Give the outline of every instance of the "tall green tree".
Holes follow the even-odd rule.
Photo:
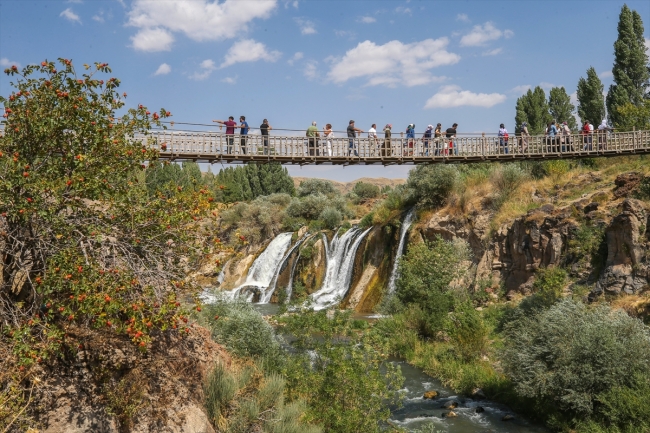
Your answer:
[[[585,119],[595,125],[599,124],[601,120],[605,118],[605,102],[603,94],[604,87],[595,69],[591,66],[587,71],[587,78],[580,78],[578,82],[577,90],[578,108],[577,106],[578,115],[584,124]]]
[[[606,100],[609,120],[616,126],[620,126],[622,121],[618,108],[628,103],[638,106],[642,104],[647,89],[649,85],[650,73],[648,69],[648,56],[646,52],[643,23],[638,12],[630,10],[628,6],[624,5],[619,16],[618,31],[618,37],[614,45],[614,51],[615,59],[612,71],[615,83],[610,86]]]
[[[543,134],[547,125],[552,119],[544,90],[538,86],[533,90],[529,90],[517,100],[515,122],[516,131],[520,131],[522,122],[528,122],[528,132],[533,135]]]
[[[573,112],[575,111],[575,107],[571,102],[570,97],[567,93],[564,87],[555,87],[550,90],[549,99],[549,112],[553,118],[560,122],[566,121],[571,130],[577,130],[577,124]]]

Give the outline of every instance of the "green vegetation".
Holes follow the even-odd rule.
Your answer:
[[[418,165],[415,169],[410,170],[406,185],[410,192],[409,201],[416,202],[423,206],[430,207],[439,207],[445,204],[450,193],[454,188],[458,180],[458,170],[455,166],[449,165]]]
[[[550,89],[549,98],[549,111],[553,119],[557,120],[558,122],[562,122],[566,121],[568,126],[572,131],[576,131],[579,129],[574,116],[575,106],[571,103],[571,99],[564,87],[554,87]]]
[[[605,118],[605,102],[603,94],[604,87],[595,69],[591,66],[587,71],[587,79],[581,77],[578,82],[577,91],[578,106],[577,109],[578,115],[583,123],[588,121],[596,126],[600,121]]]
[[[515,126],[515,131],[520,131],[523,122],[528,122],[528,130],[531,135],[537,135],[544,134],[545,129],[547,124],[553,120],[549,110],[548,104],[544,90],[537,85],[533,90],[528,90],[526,94],[517,99],[516,107]]]
[[[371,184],[362,182],[357,182],[349,196],[352,201],[356,203],[364,202],[368,200],[376,198],[380,195],[380,191],[379,187]]]

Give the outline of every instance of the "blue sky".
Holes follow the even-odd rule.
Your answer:
[[[460,132],[496,132],[500,122],[513,129],[516,99],[531,86],[564,86],[571,95],[589,66],[594,66],[607,88],[610,83],[618,17],[623,1],[428,1],[190,0],[186,1],[136,0],[0,0],[0,66],[25,65],[59,57],[71,58],[79,65],[96,61],[109,63],[128,95],[127,104],[167,108],[177,122],[209,123],[213,119],[244,115],[254,127],[267,117],[274,128],[305,130],[312,121],[333,124],[335,130],[343,130],[352,118],[361,129],[393,123],[393,131],[402,131],[408,123],[415,123],[417,132],[423,132],[427,124],[442,123],[445,128],[457,121]],[[405,177],[409,167],[318,167],[289,168],[293,175],[325,177],[345,181],[363,177]],[[650,34],[650,1],[627,1],[628,5],[644,18],[646,45]],[[9,78],[0,76],[0,94],[10,93]]]

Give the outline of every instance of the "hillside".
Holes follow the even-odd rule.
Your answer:
[[[328,180],[343,194],[345,194],[351,191],[356,183],[360,182],[369,183],[378,186],[380,189],[386,186],[394,187],[405,183],[406,179],[373,178],[363,177],[353,181],[345,183],[332,180]],[[301,182],[310,178],[304,177],[293,177],[294,184],[297,188]]]

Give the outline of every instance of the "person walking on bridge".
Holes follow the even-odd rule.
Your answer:
[[[268,155],[269,153],[269,130],[273,129],[271,125],[269,124],[267,119],[264,119],[262,124],[260,126],[260,132],[262,136],[263,144],[263,149],[264,155]]]
[[[433,132],[433,127],[432,125],[428,125],[423,135],[423,144],[424,156],[429,156],[429,144],[430,144]]]
[[[458,124],[454,123],[451,127],[446,129],[446,139],[448,140],[449,148],[453,154],[457,155],[458,153],[458,149],[454,142],[454,141],[456,137]]]
[[[249,130],[249,126],[245,119],[245,116],[240,116],[240,144],[241,150],[243,154],[246,154],[247,144],[247,137]]]
[[[442,145],[442,127],[441,123],[437,123],[436,127],[434,131],[434,147],[435,145],[434,154],[436,156],[438,156],[442,154],[441,150],[443,146]]]
[[[372,124],[370,129],[368,131],[369,147],[370,147],[369,151],[369,155],[375,156],[378,146],[378,138],[376,130],[376,124]]]
[[[317,127],[317,122],[313,121],[311,126],[307,128],[306,135],[308,138],[308,147],[310,156],[318,156],[319,154],[317,147],[317,138],[319,137],[319,133]]]
[[[226,134],[227,150],[227,154],[231,154],[234,143],[234,130],[237,125],[234,121],[234,117],[230,115],[227,121],[217,120],[213,120],[213,122],[220,124],[220,130],[222,126],[226,126]]]
[[[508,141],[509,139],[508,132],[503,123],[500,126],[498,133],[499,140],[500,142],[500,146],[503,150],[505,154],[508,154]]]
[[[359,156],[355,144],[356,133],[363,133],[364,131],[355,127],[355,121],[350,119],[347,129],[347,134],[349,142],[348,156],[350,156],[353,150],[355,156]]]
[[[391,139],[392,131],[391,133],[392,125],[390,124],[386,124],[384,131],[385,136],[384,141],[382,155],[380,156],[385,157],[393,156],[392,155],[392,150]]]

